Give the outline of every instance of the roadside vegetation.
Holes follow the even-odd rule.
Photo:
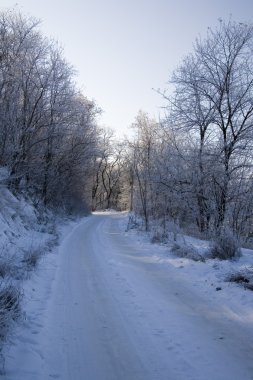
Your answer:
[[[185,57],[168,82],[168,89],[159,93],[168,102],[160,121],[151,118],[147,113],[140,111],[133,125],[135,136],[128,144],[127,167],[128,168],[129,208],[139,221],[140,227],[146,231],[151,232],[153,240],[162,242],[168,237],[174,239],[179,231],[204,239],[213,240],[212,256],[221,259],[239,257],[239,245],[252,247],[253,204],[252,171],[253,81],[253,27],[249,24],[220,20],[215,30],[208,28],[207,35],[196,40],[191,54]]]
[[[252,235],[253,215],[252,158],[253,92],[253,27],[249,24],[239,23],[230,19],[229,21],[220,20],[216,28],[208,30],[206,36],[197,38],[194,44],[192,53],[185,57],[168,81],[168,89],[158,91],[167,104],[159,121],[152,118],[145,111],[140,111],[132,125],[134,136],[117,145],[111,132],[105,132],[100,157],[96,158],[93,187],[93,209],[115,208],[119,210],[129,209],[131,213],[129,224],[134,224],[138,218],[139,227],[153,234],[152,239],[162,241],[180,231],[205,239],[214,240],[213,254],[225,258],[216,245],[224,246],[226,240],[231,242],[227,258],[238,257],[238,249],[231,247],[237,242],[244,246],[253,247]]]

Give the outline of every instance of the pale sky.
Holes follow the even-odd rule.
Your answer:
[[[253,22],[253,0],[247,0],[88,0],[17,0],[17,2],[9,0],[0,0],[0,10],[15,7],[23,13],[39,18],[42,22],[41,29],[44,34],[58,40],[64,48],[66,58],[78,71],[77,84],[83,89],[83,93],[90,98],[95,99],[97,103],[104,111],[100,123],[116,130],[118,135],[122,135],[127,132],[139,109],[143,110],[157,118],[162,111],[163,99],[151,88],[159,88],[164,89],[171,73],[187,53],[191,52],[193,43],[198,34],[205,35],[208,26],[215,26],[219,17],[227,19],[232,15],[233,20],[245,22]]]

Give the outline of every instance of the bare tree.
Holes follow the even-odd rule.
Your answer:
[[[200,230],[204,230],[208,225],[208,219],[210,214],[208,204],[208,198],[210,194],[206,196],[206,190],[211,183],[213,190],[213,200],[215,204],[215,225],[217,229],[223,225],[227,211],[227,206],[233,204],[235,179],[241,173],[241,169],[251,164],[251,159],[248,153],[251,145],[253,114],[253,65],[252,44],[253,30],[252,26],[231,21],[227,22],[220,20],[219,26],[215,30],[209,29],[205,40],[198,39],[195,44],[193,53],[185,59],[179,69],[175,71],[172,81],[175,86],[175,94],[170,100],[170,121],[177,129],[187,131],[198,145],[196,174],[194,178],[197,182],[196,193],[198,208]]]
[[[32,18],[28,18],[11,11],[0,12],[0,159],[0,163],[8,167],[10,174],[9,184],[14,191],[19,191],[23,188],[27,189],[34,198],[41,199],[45,205],[53,204],[70,203],[70,197],[84,198],[84,194],[87,190],[92,176],[90,163],[96,153],[97,138],[96,115],[100,112],[95,103],[84,97],[77,89],[74,82],[74,70],[64,59],[62,49],[53,41],[43,37],[38,28],[38,21]]]
[[[119,202],[121,191],[121,181],[123,173],[123,165],[124,157],[123,153],[124,147],[120,142],[116,141],[114,133],[111,129],[102,129],[100,132],[100,139],[98,153],[94,160],[92,197],[93,207],[94,210],[98,208],[101,209],[120,208]]]
[[[135,181],[138,191],[138,195],[135,196],[135,209],[143,216],[145,224],[145,229],[149,230],[149,220],[152,213],[153,202],[154,194],[152,190],[154,172],[153,168],[154,158],[153,156],[156,136],[155,131],[157,125],[156,121],[150,118],[147,113],[140,111],[137,116],[135,123],[132,124],[136,132],[135,140],[132,145],[133,172],[136,179]]]

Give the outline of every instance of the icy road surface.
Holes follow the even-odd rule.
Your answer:
[[[20,354],[18,367],[12,374],[7,362],[7,379],[20,380],[48,380],[52,379],[71,380],[243,380],[253,379],[253,357],[252,324],[245,323],[221,312],[220,305],[215,304],[205,297],[184,278],[180,276],[180,272],[171,266],[152,260],[152,254],[157,246],[138,243],[135,237],[127,236],[120,226],[122,214],[96,214],[80,222],[65,239],[60,249],[59,265],[49,301],[45,310],[41,330],[35,337],[34,347]]]

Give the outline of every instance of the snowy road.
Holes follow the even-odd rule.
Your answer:
[[[123,232],[119,225],[123,215],[116,214],[97,214],[81,222],[65,239],[61,247],[60,262],[49,303],[38,352],[40,353],[40,363],[29,377],[29,372],[14,380],[46,380],[56,378],[64,380],[199,380],[244,380],[253,379],[253,354],[252,327],[237,321],[221,312],[218,305],[213,304],[206,299],[171,267],[152,260],[152,251],[156,246],[142,245]]]

